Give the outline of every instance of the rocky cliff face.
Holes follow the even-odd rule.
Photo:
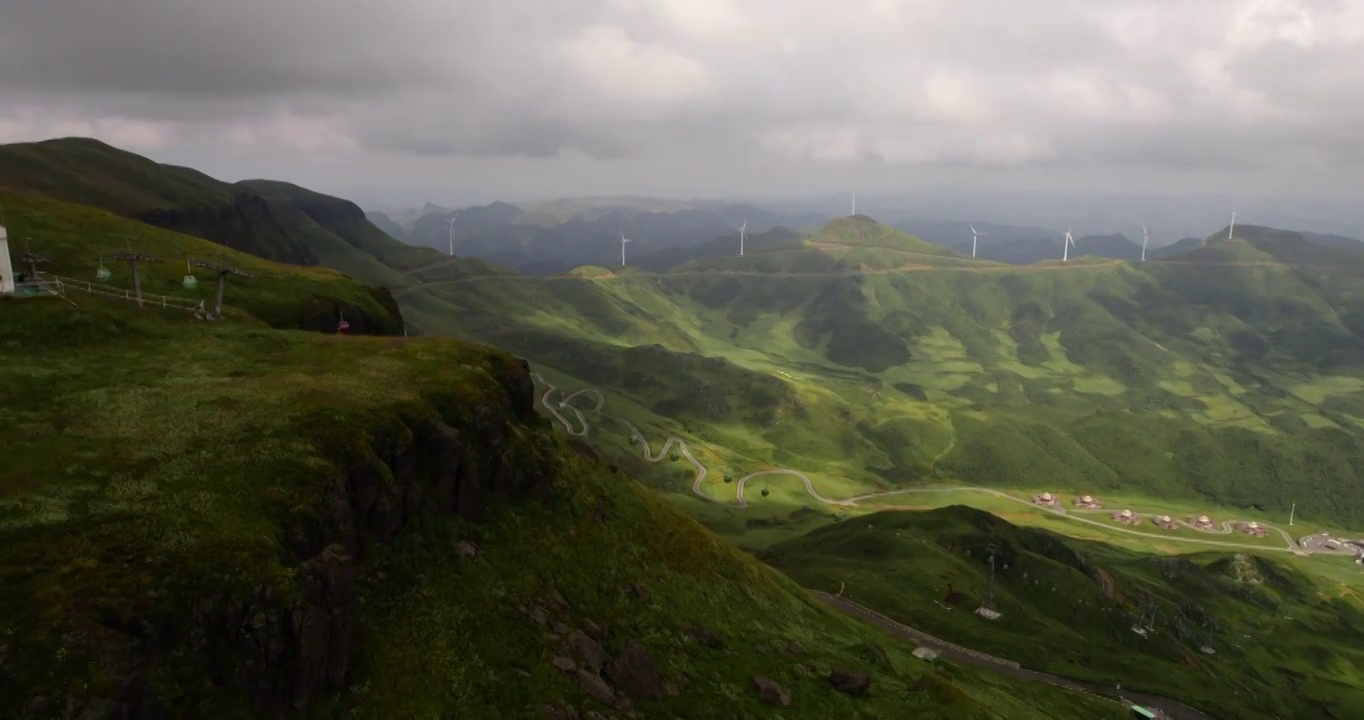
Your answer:
[[[257,586],[244,593],[184,598],[189,611],[179,622],[127,613],[102,619],[104,637],[82,637],[72,641],[97,648],[96,656],[111,680],[106,687],[71,692],[66,698],[30,697],[17,715],[24,720],[73,717],[82,720],[151,720],[207,717],[205,697],[249,698],[249,705],[264,718],[285,718],[300,715],[323,693],[339,691],[350,684],[357,639],[356,584],[376,543],[392,542],[420,513],[455,514],[473,521],[482,517],[490,500],[548,500],[552,491],[557,456],[548,423],[533,412],[533,385],[525,362],[516,360],[498,378],[502,393],[471,404],[453,398],[432,400],[433,412],[411,415],[402,428],[353,428],[336,436],[323,451],[336,470],[315,507],[279,527],[280,563],[293,580]],[[167,676],[176,679],[179,696],[163,693]],[[0,643],[0,683],[4,683],[7,647]]]

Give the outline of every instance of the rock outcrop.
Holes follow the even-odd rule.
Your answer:
[[[869,674],[861,671],[850,669],[835,669],[830,672],[829,681],[834,688],[843,693],[856,696],[866,694],[871,686],[871,678]]]
[[[86,720],[153,720],[196,717],[196,712],[154,692],[146,678],[170,656],[185,658],[212,684],[245,698],[261,717],[282,718],[295,715],[322,694],[340,691],[348,685],[357,629],[357,583],[369,546],[394,540],[418,513],[436,511],[480,520],[492,498],[546,500],[552,492],[555,455],[548,450],[549,425],[533,411],[533,386],[525,361],[509,360],[500,378],[501,391],[470,405],[433,403],[439,414],[415,417],[399,432],[358,427],[321,453],[332,460],[337,471],[316,508],[281,529],[282,563],[292,571],[293,584],[256,586],[244,592],[184,598],[188,611],[178,618],[145,617],[132,610],[99,619],[98,637],[72,636],[73,649],[87,648],[112,678],[109,692],[55,699],[39,695],[22,701],[20,718],[38,720],[55,715]],[[638,680],[634,687],[650,695],[658,680],[638,653],[628,652],[620,659],[623,676]],[[9,646],[0,644],[0,680],[14,662]],[[588,650],[586,661],[594,665],[602,661]]]

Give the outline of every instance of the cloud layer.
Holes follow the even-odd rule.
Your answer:
[[[0,95],[12,100],[0,112],[0,142],[87,133],[133,149],[230,164],[225,154],[258,152],[273,159],[319,155],[385,173],[466,161],[496,168],[498,159],[529,157],[590,166],[582,156],[609,160],[726,157],[815,169],[833,163],[995,168],[1077,168],[1118,173],[1130,168],[1347,175],[1364,163],[1364,82],[1364,0],[1056,0],[1024,3],[1010,0],[527,0],[432,2],[428,0],[239,0],[230,4],[171,0],[14,0],[0,25]]]

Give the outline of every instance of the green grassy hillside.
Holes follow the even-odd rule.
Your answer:
[[[645,716],[756,717],[770,712],[750,686],[754,674],[773,679],[791,694],[784,718],[877,717],[1000,718],[1119,718],[1115,705],[952,665],[926,666],[882,633],[817,605],[789,581],[742,555],[620,474],[558,440],[533,408],[532,384],[524,364],[501,351],[430,338],[366,338],[271,330],[243,314],[213,325],[133,309],[121,300],[89,300],[78,308],[52,297],[0,300],[0,437],[0,715],[40,718],[61,716],[269,717],[297,706],[307,718],[544,717],[544,705],[617,713],[626,701]],[[843,666],[871,672],[872,694],[857,699],[835,691],[825,676]],[[300,282],[321,271],[296,271]]]
[[[399,294],[400,303],[424,330],[498,343],[565,374],[567,393],[593,383],[620,398],[631,421],[667,433],[683,431],[712,444],[740,471],[774,466],[802,469],[828,485],[850,482],[866,491],[931,480],[1099,493],[1117,491],[1283,512],[1296,501],[1299,517],[1364,528],[1364,500],[1355,492],[1364,455],[1364,406],[1357,402],[1364,362],[1364,254],[1310,244],[1294,234],[1244,226],[1235,241],[1212,241],[1184,256],[1138,264],[1096,259],[1021,267],[974,261],[858,218],[839,219],[800,248],[689,263],[667,273],[601,271],[546,279],[471,271],[436,276]],[[693,405],[666,402],[681,393],[703,397],[709,392],[726,397],[697,414]],[[712,358],[689,377],[669,377],[694,356]],[[761,398],[733,389],[760,383],[759,375],[776,382]],[[652,356],[633,359],[626,350],[648,347]],[[783,412],[799,398],[805,412]],[[622,445],[611,453],[638,454]]]
[[[954,506],[928,512],[883,512],[851,519],[775,546],[759,556],[808,586],[835,590],[904,623],[952,641],[1018,661],[1026,667],[1181,699],[1226,720],[1272,717],[1356,718],[1364,712],[1364,601],[1355,585],[1331,583],[1310,576],[1281,559],[1213,553],[1161,558],[1137,554],[1108,545],[1066,539],[1047,531],[1019,528],[982,511]],[[987,592],[991,546],[996,551],[996,606],[1003,616],[992,622],[973,614]],[[1130,628],[1150,619],[1148,636],[1141,637]]]
[[[159,227],[199,237],[267,259],[298,265],[320,265],[337,269],[370,284],[392,287],[406,283],[401,272],[440,258],[434,250],[410,247],[373,226],[355,204],[284,183],[252,180],[229,185],[192,169],[165,165],[88,138],[65,138],[33,143],[0,145],[0,193],[34,192],[59,200],[98,208]]]
[[[159,256],[163,262],[138,264],[142,290],[147,297],[163,296],[213,307],[217,276],[212,271],[187,265],[190,258],[231,266],[252,274],[252,278],[229,276],[223,299],[229,315],[235,311],[274,327],[332,332],[343,315],[356,333],[402,335],[404,321],[389,291],[366,286],[336,271],[319,267],[299,268],[265,260],[197,238],[143,224],[100,210],[35,196],[0,194],[0,212],[6,220],[16,272],[25,271],[20,260],[27,246],[50,261],[39,265],[38,271],[72,280],[77,288],[67,292],[79,305],[96,296],[78,290],[86,286],[106,292],[130,293],[133,286],[129,264],[109,259],[113,254],[125,251],[130,244],[139,253]],[[186,288],[183,283],[186,273],[195,275],[197,287]],[[101,264],[109,270],[110,278],[102,281],[97,276]],[[153,297],[148,303],[155,307],[159,301]],[[169,314],[185,311],[157,310]]]

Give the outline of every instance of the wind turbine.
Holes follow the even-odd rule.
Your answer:
[[[976,258],[977,244],[977,240],[979,236],[986,236],[990,234],[986,233],[981,233],[976,231],[973,225],[969,225],[970,228],[973,235],[972,250],[972,258]]]
[[[623,268],[626,264],[625,255],[625,244],[631,241],[625,237],[622,230],[621,235],[621,265]]]
[[[1141,255],[1141,261],[1144,262],[1146,261],[1146,254],[1147,246],[1149,238],[1146,226],[1142,224],[1143,230],[1143,239]]]
[[[743,223],[738,229],[740,234],[740,256],[744,256],[744,245],[746,234],[746,217]]]
[[[1231,217],[1231,222],[1229,227],[1228,240],[1232,240],[1234,230],[1237,213],[1233,210]]]
[[[1075,246],[1075,242],[1072,236],[1070,229],[1068,229],[1065,234],[1063,248],[1063,262],[1068,262],[1068,252],[1070,248]]]
[[[449,230],[449,255],[453,258],[453,246],[454,240],[453,229],[456,218],[453,214],[450,218],[446,219]]]
[[[850,215],[856,215],[856,192],[853,192],[851,196],[851,211]]]

